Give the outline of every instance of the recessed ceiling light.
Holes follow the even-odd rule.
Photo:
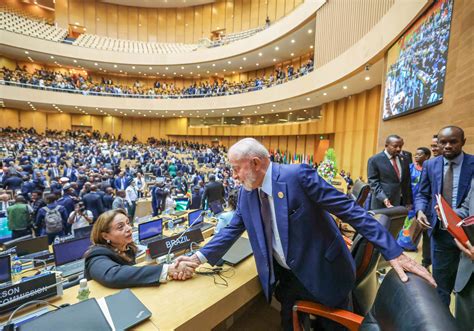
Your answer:
[[[327,96],[327,93],[325,92],[322,94],[325,96]]]
[[[166,67],[165,66],[165,70],[168,70],[170,68]]]
[[[291,111],[293,109],[290,107],[287,109]]]
[[[94,63],[95,66],[98,66],[98,63]]]
[[[173,72],[173,75],[176,75],[176,72]]]
[[[309,29],[308,32],[310,34],[314,31],[311,29]]]
[[[291,53],[290,56],[294,56],[294,53]]]
[[[213,63],[212,66],[215,67],[215,63]]]
[[[137,73],[141,74],[141,70],[140,72]]]
[[[347,86],[345,85],[344,84],[343,89],[347,89]]]
[[[132,66],[132,69],[135,69],[135,66]]]
[[[25,54],[29,54],[29,52],[27,51],[25,51]]]
[[[366,81],[370,80],[370,78],[371,77],[367,76],[365,78]]]
[[[229,64],[233,63],[231,61],[227,61],[228,65]]]
[[[292,38],[291,43],[295,43],[295,40],[293,39]]]
[[[279,47],[277,45],[274,49],[276,50],[274,51],[278,51],[279,49]]]
[[[261,52],[257,54],[260,56],[260,58],[263,54]]]
[[[124,72],[122,71],[124,70],[120,70],[120,73]]]
[[[275,59],[274,57],[273,62],[276,62],[276,58]]]
[[[51,59],[54,59],[54,56],[50,56]]]
[[[235,71],[232,71],[232,74],[235,74]]]
[[[275,103],[274,105],[273,103],[272,107],[276,107]]]
[[[255,114],[257,114],[257,111],[254,111]]]
[[[248,59],[245,57],[243,57],[243,61],[246,61]]]
[[[115,63],[114,68],[117,68],[117,65]]]
[[[76,63],[77,63],[77,60],[74,59],[73,62]]]
[[[314,46],[312,45],[310,45],[310,49],[313,49]]]
[[[207,71],[205,72],[209,74],[211,72]]]
[[[311,100],[310,97],[307,97],[306,100],[309,101]]]
[[[154,68],[150,67],[149,66],[149,70],[152,70]]]
[[[256,63],[256,66],[259,66],[259,63]]]
[[[242,111],[246,109],[245,108],[241,108]]]
[[[242,113],[240,112],[236,113],[239,115]]]
[[[191,76],[193,73],[194,72],[190,72]]]
[[[244,67],[239,67],[240,70],[244,69],[242,68]]]
[[[181,69],[184,70],[184,66],[181,66]]]
[[[200,67],[200,65],[197,65],[198,70]]]

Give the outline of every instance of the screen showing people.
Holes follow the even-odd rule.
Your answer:
[[[453,0],[438,0],[389,50],[387,56],[387,69],[385,79],[385,87],[383,103],[383,119],[385,120],[403,115],[441,102],[443,98],[447,62],[449,38],[453,4]]]

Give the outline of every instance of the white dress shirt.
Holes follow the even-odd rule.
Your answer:
[[[399,155],[397,158],[396,156],[396,161],[400,174],[400,180],[401,182],[402,174],[402,167],[400,157]],[[393,168],[393,165],[391,159],[394,157],[388,153],[387,150],[384,150],[385,155],[387,156],[389,160],[392,165]]]
[[[261,190],[267,194],[269,200],[272,218],[272,229],[273,235],[272,242],[273,250],[272,254],[276,261],[283,267],[287,269],[290,269],[286,263],[286,259],[284,255],[283,248],[276,220],[276,218],[272,188],[272,163],[270,163],[267,169],[262,185],[263,186],[257,189]],[[199,250],[196,254],[200,261],[203,263],[207,262],[207,259]]]

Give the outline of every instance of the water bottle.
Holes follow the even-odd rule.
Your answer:
[[[175,225],[173,220],[171,218],[169,221],[168,219],[167,226],[169,231],[171,232],[175,231],[174,230]]]
[[[13,255],[12,258],[12,281],[15,283],[21,281],[22,265],[22,264],[19,258],[15,255]]]
[[[80,286],[78,292],[77,299],[81,301],[85,300],[89,298],[90,291],[88,287],[87,279],[81,279],[80,282]]]

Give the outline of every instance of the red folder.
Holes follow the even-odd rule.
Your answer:
[[[461,218],[457,215],[451,207],[441,195],[436,195],[437,203],[440,209],[441,220],[447,229],[449,233],[461,243],[465,246],[468,238],[465,232],[461,226],[456,226],[461,222]]]

